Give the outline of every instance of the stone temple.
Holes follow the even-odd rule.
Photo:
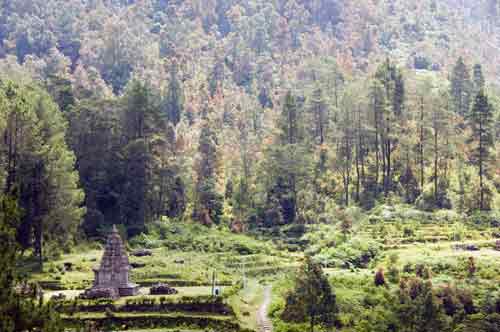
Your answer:
[[[95,277],[93,286],[84,293],[88,298],[103,297],[108,297],[115,298],[123,296],[132,296],[138,294],[139,286],[129,281],[129,274],[130,266],[127,254],[121,238],[114,224],[112,231],[108,237],[103,256],[99,268],[94,268]]]

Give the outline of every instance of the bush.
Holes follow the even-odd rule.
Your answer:
[[[375,273],[374,282],[375,286],[385,286],[386,284],[383,268],[379,268],[377,272]]]
[[[431,279],[432,277],[431,269],[426,265],[422,264],[417,264],[416,267],[416,276],[423,279],[428,280],[426,279]]]
[[[436,209],[452,209],[452,204],[451,200],[448,194],[449,182],[441,178],[440,178],[438,182],[437,189],[437,201],[434,192],[434,186],[431,182],[425,186],[423,192],[419,197],[416,202],[417,207],[422,210],[427,211],[432,211]]]
[[[392,265],[388,268],[388,272],[387,274],[390,282],[395,284],[399,282],[400,278],[400,272],[398,268],[396,266]]]
[[[302,236],[305,232],[306,228],[304,224],[294,224],[287,226],[283,227],[282,231],[289,237],[295,237],[297,238]]]
[[[488,314],[492,314],[495,313],[500,314],[500,291],[495,291],[497,292],[491,292],[487,293],[483,302],[483,304],[482,311]]]
[[[465,290],[459,289],[453,286],[447,285],[438,290],[437,295],[441,300],[446,314],[450,316],[453,316],[460,312],[469,315],[475,313],[475,309],[471,293]]]
[[[382,247],[380,243],[369,239],[361,238],[353,238],[348,241],[343,243],[336,248],[325,248],[321,250],[319,254],[314,257],[320,261],[326,261],[329,266],[333,262],[341,262],[344,268],[353,267],[362,268],[367,267],[369,263],[377,257]]]
[[[414,237],[415,235],[415,231],[414,227],[407,225],[405,225],[403,229],[403,236],[408,238],[410,237]]]

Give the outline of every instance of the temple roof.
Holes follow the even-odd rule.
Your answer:
[[[130,267],[128,257],[123,243],[121,238],[115,225],[113,225],[112,231],[108,237],[107,240],[104,253],[100,264],[99,271],[103,271],[110,272],[119,273],[120,271],[129,270]]]

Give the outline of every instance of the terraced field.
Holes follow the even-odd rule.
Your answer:
[[[342,234],[338,223],[304,226],[302,230],[293,236],[289,234],[295,226],[286,227],[260,238],[238,235],[216,229],[208,231],[196,228],[185,230],[185,243],[176,243],[175,248],[167,243],[168,237],[149,246],[153,255],[145,257],[129,256],[132,266],[131,279],[141,285],[140,295],[113,301],[95,301],[78,299],[79,294],[92,283],[92,267],[97,265],[103,252],[101,248],[80,248],[74,253],[62,256],[45,264],[44,272],[31,272],[31,278],[43,286],[46,301],[62,293],[66,299],[57,303],[69,327],[96,326],[111,331],[124,330],[142,332],[179,331],[270,331],[274,322],[277,330],[283,329],[279,317],[284,297],[292,286],[294,274],[305,252],[321,262],[335,292],[340,309],[339,319],[344,327],[354,326],[362,313],[361,305],[369,298],[375,272],[381,268],[385,270],[389,281],[386,291],[397,290],[398,282],[392,280],[391,271],[398,270],[398,278],[425,272],[436,287],[451,285],[470,288],[475,298],[482,298],[485,294],[498,290],[500,283],[500,251],[498,247],[498,228],[419,214],[410,218],[374,215],[363,216],[354,222],[349,235]],[[167,283],[179,292],[172,295],[149,295],[149,287],[159,282]],[[222,296],[212,297],[212,279],[214,275]],[[472,258],[474,262],[474,274],[470,273],[469,265]],[[270,320],[262,319],[269,310],[273,312]],[[130,252],[139,245],[131,242]],[[220,243],[214,243],[215,232]],[[266,285],[274,285],[271,293]]]
[[[217,249],[206,252],[195,250],[180,250],[161,246],[150,249],[152,256],[138,257],[130,255],[129,259],[132,266],[131,280],[141,286],[139,295],[115,300],[90,300],[80,299],[79,295],[92,284],[93,278],[92,268],[98,264],[103,253],[103,248],[90,249],[83,247],[70,254],[55,259],[46,264],[42,272],[32,271],[31,279],[39,283],[44,290],[45,301],[58,297],[65,298],[56,302],[67,325],[74,328],[88,326],[92,326],[108,330],[133,329],[149,332],[149,328],[182,331],[198,331],[215,330],[220,331],[255,330],[257,325],[256,313],[261,302],[263,289],[259,284],[260,279],[272,278],[298,266],[294,260],[283,256],[274,248],[252,238],[226,233]],[[158,283],[166,283],[177,290],[178,294],[166,295],[149,295],[149,287]],[[212,279],[215,274],[215,286],[222,292],[219,297],[212,297]],[[237,247],[242,253],[235,250],[226,251],[220,248],[230,245],[227,243],[237,243]],[[211,240],[216,230],[211,230],[208,235]],[[201,234],[192,229],[192,235]],[[208,239],[199,242],[204,246]],[[246,248],[252,246],[259,249],[255,250]]]

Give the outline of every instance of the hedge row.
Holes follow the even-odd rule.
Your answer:
[[[232,308],[219,299],[214,299],[209,301],[186,301],[180,302],[160,301],[160,304],[155,301],[141,301],[139,300],[129,301],[124,305],[117,305],[110,303],[80,304],[76,303],[70,304],[65,304],[58,308],[59,311],[68,314],[73,314],[79,312],[155,312],[168,312],[211,313],[225,315],[234,315]]]
[[[91,323],[99,330],[111,331],[118,329],[122,330],[127,329],[169,328],[177,328],[208,329],[215,330],[219,332],[230,332],[241,331],[250,332],[247,330],[243,330],[237,322],[225,319],[219,319],[211,317],[174,316],[159,316],[149,315],[147,316],[113,317],[93,318],[65,318],[64,323],[69,328],[83,328]]]

